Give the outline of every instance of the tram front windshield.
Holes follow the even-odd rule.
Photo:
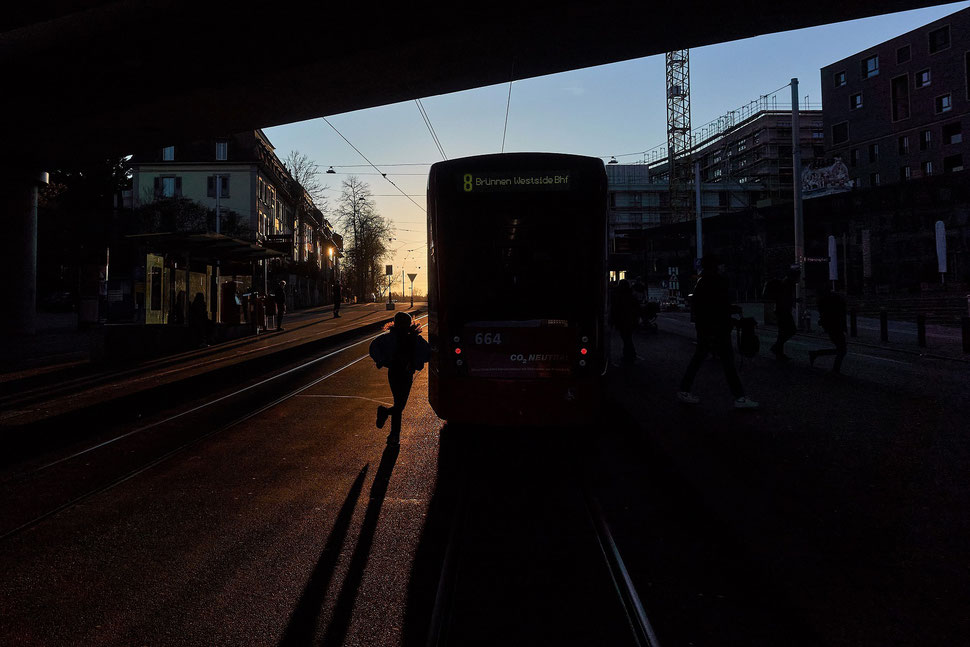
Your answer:
[[[460,318],[466,320],[519,320],[557,318],[573,320],[582,315],[579,304],[587,301],[596,289],[595,281],[599,278],[593,265],[594,256],[602,253],[597,244],[600,239],[593,231],[598,218],[582,210],[582,205],[552,204],[523,199],[517,205],[483,204],[463,210],[460,218],[450,224],[451,234],[445,237],[450,248],[442,250],[442,286],[451,296]]]

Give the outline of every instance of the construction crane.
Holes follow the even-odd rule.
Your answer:
[[[668,176],[671,212],[671,222],[680,222],[690,219],[692,210],[692,178],[693,172],[690,156],[691,147],[689,53],[688,48],[665,53],[666,65],[667,128],[668,132]]]

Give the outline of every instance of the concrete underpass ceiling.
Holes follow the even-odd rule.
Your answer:
[[[0,18],[0,61],[6,92],[2,107],[9,163],[47,168],[96,156],[123,154],[142,146],[155,146],[281,124],[494,84],[608,63],[769,33],[946,3],[932,0],[817,0],[813,2],[779,0],[715,3],[687,0],[679,2],[560,1],[432,4],[382,7],[378,3],[333,5],[316,2],[198,2],[163,0],[142,3],[81,0],[17,8]]]

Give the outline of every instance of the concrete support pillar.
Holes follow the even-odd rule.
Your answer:
[[[0,319],[0,328],[4,335],[33,335],[36,331],[37,268],[38,207],[38,188],[48,183],[47,172],[30,174],[13,170],[0,170],[0,212],[5,222],[2,251],[5,267],[9,268],[11,280],[7,286],[10,307]]]

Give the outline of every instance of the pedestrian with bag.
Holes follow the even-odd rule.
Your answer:
[[[413,322],[411,316],[405,312],[397,312],[392,323],[385,327],[385,333],[374,339],[369,348],[369,353],[379,369],[388,367],[388,380],[393,399],[393,407],[378,406],[376,424],[377,428],[382,429],[390,416],[392,425],[386,443],[393,446],[399,444],[402,414],[407,402],[413,382],[414,372],[421,370],[430,358],[430,345],[420,334],[421,326]]]
[[[702,260],[702,274],[694,289],[692,303],[697,339],[695,352],[689,363],[681,383],[677,398],[685,404],[698,404],[701,399],[690,391],[701,365],[710,353],[715,352],[722,365],[726,379],[734,399],[734,408],[739,409],[756,409],[760,405],[746,396],[734,364],[731,335],[735,323],[732,314],[740,314],[741,308],[731,303],[728,281],[721,271],[720,260],[715,254],[706,254]]]
[[[826,332],[830,340],[834,344],[834,348],[809,351],[809,358],[812,367],[819,356],[835,355],[831,374],[840,376],[842,363],[847,353],[846,324],[846,303],[844,298],[839,294],[833,291],[828,283],[820,285],[818,298],[819,324]]]

